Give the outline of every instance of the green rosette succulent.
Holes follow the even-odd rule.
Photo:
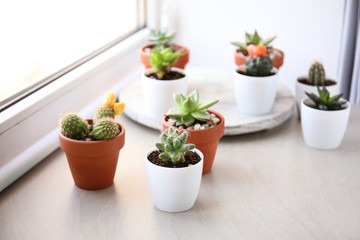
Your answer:
[[[158,49],[171,47],[173,45],[173,41],[175,36],[175,32],[174,31],[168,32],[167,29],[163,29],[159,30],[151,29],[150,32],[150,36],[148,40],[150,44],[155,45],[155,48]]]
[[[324,85],[321,90],[319,86],[317,86],[318,93],[319,95],[312,93],[305,92],[312,102],[313,103],[304,103],[308,106],[316,109],[323,110],[340,110],[346,108],[342,105],[346,104],[346,101],[341,101],[340,98],[341,98],[343,94],[340,94],[330,97],[330,94]]]
[[[176,126],[186,126],[186,127],[190,126],[197,120],[201,122],[206,122],[210,119],[210,115],[207,111],[208,108],[212,106],[218,102],[218,100],[210,100],[199,102],[199,94],[196,88],[187,98],[182,94],[174,94],[174,100],[179,107],[177,108],[170,108],[166,115],[170,117],[174,117],[176,120]]]
[[[165,132],[160,135],[161,143],[156,143],[156,147],[161,151],[159,158],[164,161],[170,161],[174,164],[185,161],[184,156],[186,152],[195,148],[195,144],[185,144],[188,137],[188,133],[186,132],[181,133],[177,130],[175,130],[171,128],[169,128],[167,133]]]

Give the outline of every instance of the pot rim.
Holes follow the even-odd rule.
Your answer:
[[[193,130],[195,129],[181,129],[179,130],[184,130],[190,133],[190,134],[194,132],[201,132],[210,131],[222,127],[220,126],[225,124],[225,119],[222,114],[219,113],[213,110],[208,109],[207,112],[215,114],[219,119],[220,117],[220,123],[215,126],[211,128],[201,129]],[[167,123],[166,119],[169,117],[165,114],[162,120],[163,123],[168,127],[172,127],[178,129],[180,129],[179,128],[175,126],[171,126]],[[221,138],[223,135],[220,137]]]
[[[318,86],[313,85],[305,84],[299,81],[301,79],[308,79],[308,76],[303,75],[303,76],[298,77],[296,81],[296,83],[297,83],[301,85],[317,87]],[[326,78],[325,80],[334,82],[335,84],[329,85],[325,85],[326,87],[330,87],[335,86],[339,83],[335,80],[330,78]]]
[[[146,153],[146,162],[147,162],[151,165],[158,168],[162,169],[169,169],[169,171],[184,171],[184,169],[190,169],[196,167],[200,164],[204,162],[204,156],[202,152],[198,149],[196,148],[189,151],[192,151],[198,154],[200,157],[201,158],[199,162],[194,165],[189,166],[185,167],[177,168],[172,168],[160,166],[153,163],[148,159],[149,154],[153,152],[158,150],[159,149],[155,148]],[[167,170],[163,170],[165,171]]]
[[[184,70],[180,68],[175,67],[171,67],[170,70],[173,71],[181,73],[185,76],[184,77],[177,79],[170,79],[172,80],[164,79],[160,79],[150,78],[145,74],[154,73],[155,73],[155,71],[152,67],[147,69],[143,72],[142,76],[151,81],[171,81],[171,82],[175,81],[179,81],[183,80],[187,78],[187,76]]]
[[[125,133],[125,129],[123,125],[118,122],[117,123],[120,129],[120,133],[114,137],[110,139],[100,140],[92,141],[88,141],[73,139],[70,138],[65,136],[61,131],[61,128],[59,129],[58,134],[61,138],[67,140],[65,141],[72,142],[78,144],[88,144],[86,145],[93,144],[97,144],[104,143],[108,142],[115,141],[115,139],[121,138],[124,137]],[[92,121],[94,120],[92,119],[85,119],[87,122]]]
[[[173,45],[179,48],[181,48],[185,50],[185,51],[184,55],[183,53],[181,57],[186,55],[189,54],[190,51],[189,48],[183,45],[182,45],[175,43]],[[145,48],[152,46],[154,46],[154,44],[147,44],[143,46],[140,49],[141,54],[148,55],[150,56],[152,54],[148,54],[150,53],[144,51]]]
[[[307,97],[301,100],[301,105],[305,106],[305,107],[311,111],[315,112],[320,113],[320,112],[326,114],[334,114],[334,113],[346,111],[351,109],[351,103],[347,100],[343,98],[340,98],[340,100],[345,101],[347,102],[343,105],[347,106],[343,109],[337,110],[322,110],[314,108],[311,107],[305,104],[305,101],[307,101],[311,99]]]
[[[274,77],[279,75],[279,69],[278,69],[274,67],[270,70],[274,73],[273,75],[263,76],[254,76],[246,75],[242,73],[240,73],[239,74],[238,69],[243,68],[243,66],[246,64],[242,64],[244,65],[241,65],[235,68],[235,70],[234,74],[237,74],[244,77],[245,78],[253,79],[258,78],[260,78],[261,79]]]

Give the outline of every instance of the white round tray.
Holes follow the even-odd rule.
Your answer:
[[[287,87],[282,84],[278,84],[277,94],[273,108],[269,114],[260,116],[252,116],[240,114],[236,106],[233,89],[233,81],[230,73],[217,74],[210,70],[208,71],[193,71],[187,72],[188,80],[188,94],[197,88],[200,95],[200,101],[209,99],[214,100],[218,99],[220,101],[209,109],[211,109],[220,113],[225,117],[225,131],[224,135],[237,135],[250,133],[273,128],[280,125],[292,115],[295,103],[294,97],[292,93]],[[131,82],[123,88],[119,95],[120,101],[125,102],[126,106],[124,112],[127,117],[141,124],[154,129],[162,130],[161,122],[157,121],[146,116],[143,101],[141,81],[140,78]]]

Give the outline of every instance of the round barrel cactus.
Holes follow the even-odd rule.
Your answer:
[[[269,76],[273,67],[273,62],[267,57],[257,57],[253,58],[248,58],[246,62],[246,70],[249,75],[254,76]]]
[[[60,119],[59,123],[61,130],[62,133],[67,137],[73,139],[77,139],[77,140],[81,139],[86,135],[88,134],[89,130],[88,124],[86,120],[84,119],[79,115],[75,113],[67,113]]]
[[[98,119],[98,121],[94,124],[93,129],[93,137],[98,140],[102,140],[109,139],[114,137],[118,134],[119,130],[119,127],[117,123],[114,119],[110,118],[101,118],[103,119]]]
[[[93,121],[94,121],[95,124],[99,119],[104,118],[110,118],[114,119],[115,117],[114,111],[113,108],[105,105],[102,106],[98,107],[95,112]]]
[[[311,84],[315,86],[324,86],[325,84],[325,70],[322,64],[318,62],[316,62],[310,67],[309,71],[309,75],[308,78]]]

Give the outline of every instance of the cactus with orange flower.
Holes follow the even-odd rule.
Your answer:
[[[247,48],[248,53],[250,57],[247,60],[245,65],[246,65],[246,73],[252,76],[269,76],[271,73],[273,67],[273,63],[271,59],[267,56],[266,57],[267,49],[264,44],[260,44],[256,46],[252,44],[249,44]]]

